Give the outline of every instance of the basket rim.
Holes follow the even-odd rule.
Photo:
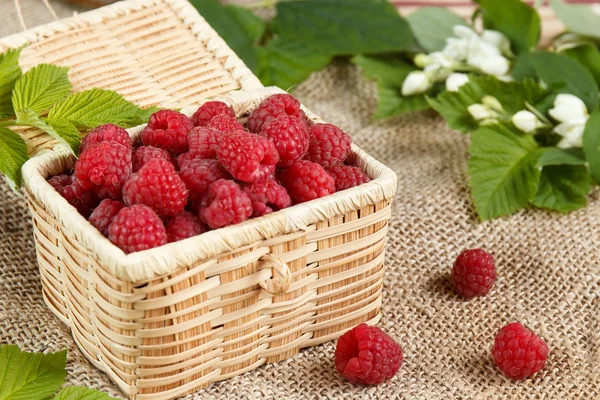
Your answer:
[[[325,197],[300,204],[257,218],[251,219],[242,223],[211,231],[180,241],[143,251],[126,254],[105,237],[47,183],[45,170],[51,163],[64,165],[74,157],[66,145],[60,144],[53,149],[30,159],[23,167],[23,187],[69,232],[82,242],[115,277],[130,282],[141,282],[171,273],[180,267],[194,265],[228,252],[281,235],[308,230],[310,225],[381,201],[393,199],[397,189],[397,174],[369,155],[353,143],[352,152],[356,160],[372,179],[370,182]],[[276,93],[286,93],[278,88],[270,87],[248,91],[242,90],[202,101],[222,100],[236,108],[236,114],[243,115],[265,98]],[[146,124],[128,130],[134,139]],[[316,122],[324,122],[303,106],[308,117]],[[190,115],[197,109],[197,105],[182,109],[183,114]]]

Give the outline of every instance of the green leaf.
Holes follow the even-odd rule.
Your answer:
[[[110,123],[125,127],[129,127],[138,125],[147,121],[146,112],[136,105],[126,100],[119,94],[111,90],[95,89],[74,93],[53,106],[48,115],[48,119],[67,121],[81,128],[93,128],[105,124]]]
[[[585,154],[583,150],[584,149],[576,148],[563,149],[554,147],[550,147],[541,149],[541,154],[538,160],[537,167],[567,165],[585,165],[586,161]]]
[[[25,125],[35,127],[49,134],[56,139],[68,145],[76,155],[79,148],[81,139],[77,128],[72,123],[67,120],[53,119],[47,119],[39,117],[33,110],[29,109],[21,110],[17,123],[20,125]]]
[[[378,85],[378,104],[377,109],[373,117],[376,120],[390,118],[390,117],[406,113],[416,111],[426,110],[431,108],[425,95],[403,96],[400,89],[386,86],[380,83]]]
[[[67,350],[51,354],[37,354],[21,352],[17,345],[2,345],[0,349],[0,400],[22,400],[45,399],[54,394],[63,384],[66,377],[65,367]]]
[[[472,136],[472,141],[469,151],[471,155],[469,162],[470,185],[472,189],[475,207],[481,219],[485,220],[513,213],[526,206],[529,201],[535,196],[540,175],[540,172],[536,166],[538,147],[532,135],[521,134],[513,126],[498,124],[479,128]]]
[[[583,136],[583,147],[589,166],[591,174],[596,183],[600,183],[600,110],[590,115],[586,125]]]
[[[541,28],[540,17],[535,9],[520,0],[474,0],[481,6],[485,28],[499,31],[506,35],[511,42],[513,50],[516,54],[530,51],[536,48],[540,38]]]
[[[454,25],[466,25],[465,20],[461,17],[445,8],[437,7],[423,7],[416,11],[406,17],[419,44],[428,52],[433,52],[442,50],[446,44],[446,38],[454,36],[453,29]]]
[[[582,45],[572,48],[571,48],[564,51],[564,54],[576,60],[586,68],[592,75],[596,81],[596,83],[600,85],[600,53],[595,45],[590,43]],[[600,16],[596,17],[600,19]]]
[[[21,169],[22,165],[29,159],[26,145],[22,137],[7,128],[0,127],[0,171],[13,183],[15,188],[19,188],[22,180]]]
[[[394,6],[385,0],[307,0],[303,1],[279,2],[277,6],[277,15],[272,22],[272,29],[286,40],[292,40],[304,42],[307,46],[320,49],[323,53],[333,55],[352,55],[364,53],[368,54],[410,50],[415,48],[416,44],[408,22],[402,18]]]
[[[259,49],[259,63],[260,67],[258,76],[262,83],[267,86],[277,86],[287,89],[305,80],[314,72],[322,69],[329,64],[331,57],[326,55],[320,54],[316,51],[299,42],[291,40],[281,40],[281,38],[275,38],[266,46]]]
[[[587,196],[591,188],[591,178],[586,166],[566,165],[561,166],[547,166],[543,168],[536,196],[533,201],[533,204],[538,207],[554,210],[565,213],[587,206]]]
[[[107,394],[101,391],[79,386],[72,386],[62,389],[52,400],[109,400],[114,399]]]
[[[243,29],[251,42],[258,44],[265,32],[267,27],[266,22],[247,9],[236,6],[230,5],[225,7],[229,12],[237,21]]]
[[[40,64],[25,73],[16,83],[12,97],[12,103],[18,117],[21,110],[29,109],[39,114],[49,109],[51,105],[67,96],[71,90],[72,86],[68,78],[68,67],[62,67],[46,64]]]
[[[600,27],[599,20],[600,16],[588,5],[567,4],[560,0],[551,0],[550,4],[559,19],[566,25],[568,29],[576,33],[584,36],[588,36],[600,39]]]
[[[513,77],[517,80],[523,80],[529,78],[534,80],[538,78],[537,72],[533,66],[531,59],[531,53],[520,53],[517,57],[514,63],[511,73]]]
[[[12,92],[16,82],[22,76],[22,71],[19,65],[19,60],[20,54],[23,48],[10,49],[0,55],[0,119],[14,115],[14,111],[12,106],[11,99]]]

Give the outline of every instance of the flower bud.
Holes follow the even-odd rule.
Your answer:
[[[458,61],[466,61],[468,54],[468,49],[469,45],[467,39],[447,38],[445,47],[442,51],[443,54],[452,59]]]
[[[426,54],[422,53],[419,53],[414,57],[413,61],[417,67],[421,68],[425,68],[426,67],[434,62],[433,59]]]
[[[412,71],[406,78],[403,83],[401,92],[403,96],[408,96],[423,93],[430,89],[432,87],[432,83],[426,73],[421,71]]]
[[[501,103],[495,97],[488,95],[487,95],[482,98],[482,103],[489,108],[495,111],[497,111],[503,113],[505,112],[503,107]]]
[[[475,120],[479,121],[491,118],[497,117],[497,114],[486,106],[482,104],[473,104],[469,106],[468,105],[467,109],[470,114]]]
[[[536,115],[529,111],[525,110],[522,110],[513,115],[512,120],[513,124],[520,130],[526,133],[530,133],[535,131],[539,127],[543,124],[541,122]]]
[[[490,75],[499,76],[503,76],[507,74],[510,68],[509,60],[499,54],[498,56],[486,57],[482,59],[478,67],[483,72]]]
[[[568,122],[581,119],[587,119],[588,115],[588,111],[584,102],[576,96],[569,94],[559,94],[554,101],[554,108],[550,109],[549,113],[551,117],[560,122]]]
[[[456,37],[463,39],[467,39],[467,40],[477,36],[477,33],[472,29],[464,25],[455,25],[453,28],[453,32]]]
[[[429,78],[431,82],[438,82],[445,81],[452,72],[452,69],[443,67],[439,64],[432,64],[426,67],[425,67],[424,71]]]
[[[469,82],[469,77],[467,74],[461,73],[453,73],[447,78],[446,83],[446,88],[448,91],[457,92],[461,86],[462,86]]]
[[[565,149],[575,147],[583,147],[583,134],[585,129],[585,125],[586,121],[584,119],[580,119],[572,122],[566,122],[562,123],[555,128],[553,131],[564,138],[557,144],[557,147]]]

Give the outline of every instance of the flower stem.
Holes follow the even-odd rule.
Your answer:
[[[18,126],[21,125],[14,120],[9,120],[7,121],[0,121],[0,127]]]

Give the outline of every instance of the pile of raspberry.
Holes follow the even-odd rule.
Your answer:
[[[332,124],[312,123],[301,109],[299,102],[289,94],[276,94],[264,100],[248,117],[246,126],[237,118],[231,106],[219,101],[206,102],[190,118],[173,110],[160,110],[151,116],[147,126],[141,133],[141,146],[135,147],[125,129],[109,124],[93,129],[82,141],[80,157],[71,173],[50,177],[49,182],[69,203],[107,238],[126,253],[141,251],[265,215],[290,206],[319,198],[368,182],[370,178],[359,168],[346,164],[351,144],[351,137]]]

